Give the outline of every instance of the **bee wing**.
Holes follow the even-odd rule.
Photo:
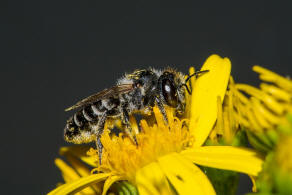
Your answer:
[[[78,102],[74,105],[66,109],[65,110],[65,111],[69,111],[74,109],[79,108],[97,101],[103,99],[105,99],[109,97],[115,96],[129,92],[134,89],[132,84],[121,84],[108,89],[104,89],[104,90],[96,94],[90,96]]]

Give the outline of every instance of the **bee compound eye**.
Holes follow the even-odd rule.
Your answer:
[[[176,107],[178,103],[177,95],[176,93],[176,89],[172,82],[172,81],[168,80],[170,79],[166,79],[162,81],[162,93],[165,100],[168,105],[172,107]]]

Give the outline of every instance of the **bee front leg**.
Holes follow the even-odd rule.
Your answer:
[[[164,121],[166,125],[168,124],[168,120],[166,112],[163,104],[159,97],[155,97],[155,101],[162,115],[163,115]]]
[[[130,139],[137,145],[138,145],[137,140],[135,135],[133,135],[132,130],[130,123],[130,118],[128,112],[125,107],[123,108],[122,109],[122,122],[126,127],[125,132]]]

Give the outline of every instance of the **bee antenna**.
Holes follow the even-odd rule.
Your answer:
[[[204,73],[209,72],[209,70],[203,70],[201,71],[197,71],[193,74],[188,76],[186,80],[185,79],[185,83],[187,83],[191,77],[195,76],[199,76],[197,75]]]
[[[181,85],[181,87],[185,87],[188,93],[191,95],[191,92],[189,88],[186,83],[185,83]]]
[[[186,83],[190,80],[190,78],[194,76],[198,76],[200,74],[205,73],[210,71],[208,70],[201,70],[203,71],[198,71],[193,74],[188,76],[185,81],[185,83],[180,86],[183,87],[184,86],[189,94],[191,95],[192,92],[191,91]]]

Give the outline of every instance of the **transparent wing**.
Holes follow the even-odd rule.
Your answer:
[[[133,85],[131,84],[121,84],[123,85],[118,85],[108,89],[104,89],[104,90],[96,94],[90,96],[78,102],[74,105],[66,109],[65,110],[65,111],[69,111],[75,109],[86,106],[87,105],[95,102],[99,100],[104,99],[126,93],[131,91],[132,89],[133,91]]]

